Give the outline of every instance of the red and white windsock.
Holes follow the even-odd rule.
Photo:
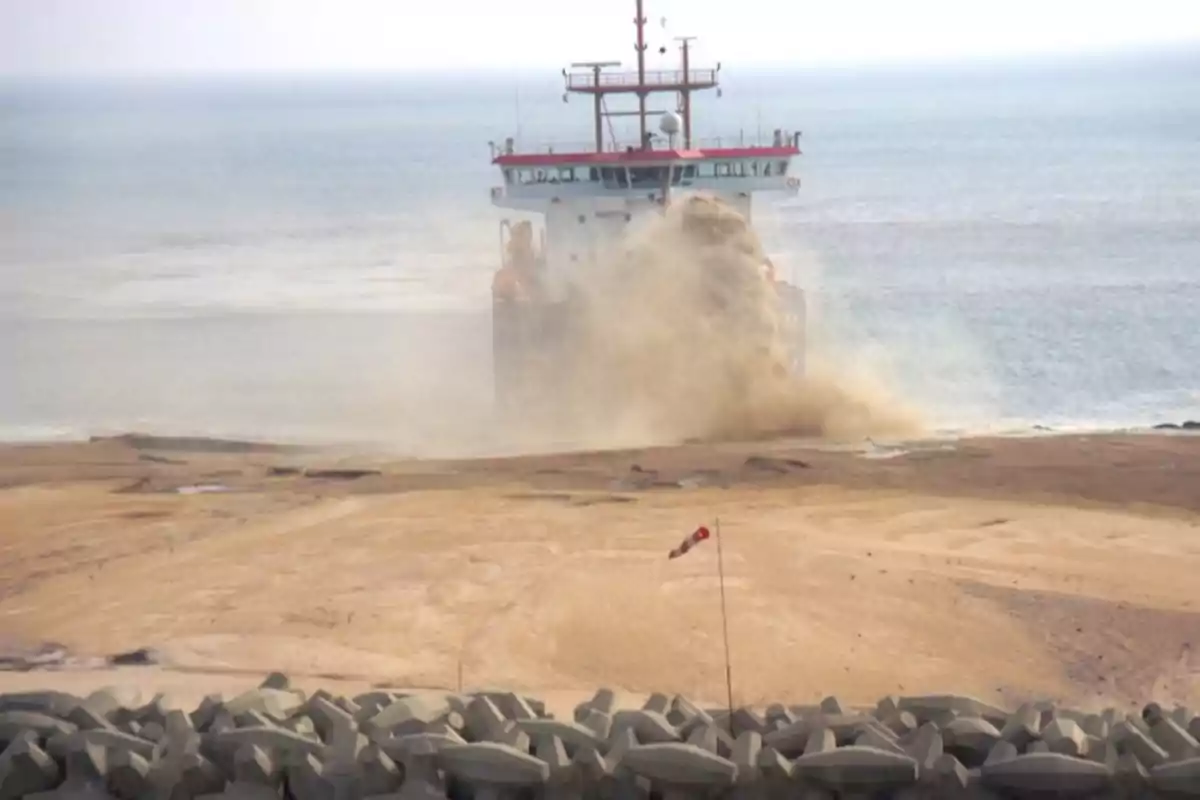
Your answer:
[[[710,538],[710,531],[702,525],[686,538],[675,548],[670,551],[668,558],[673,559],[681,556],[706,539]]]

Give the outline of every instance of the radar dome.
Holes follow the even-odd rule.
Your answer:
[[[682,126],[682,120],[678,113],[668,111],[661,116],[659,124],[660,131],[669,136],[677,135],[681,130]]]

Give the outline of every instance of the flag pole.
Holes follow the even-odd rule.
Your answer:
[[[724,660],[729,720],[730,736],[737,738],[734,729],[734,708],[732,690],[731,669],[728,628],[723,561],[723,552],[720,520],[716,517],[715,522],[716,539],[718,554],[718,566],[722,624],[723,628]]]

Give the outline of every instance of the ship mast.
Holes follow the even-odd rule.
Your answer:
[[[603,152],[603,120],[605,115],[604,106],[604,93],[598,90],[593,93],[594,136],[596,152]],[[576,62],[571,64],[572,68],[585,68],[591,70],[591,84],[599,88],[602,84],[601,73],[604,68],[620,66],[620,62],[607,61],[605,62]],[[568,89],[571,81],[568,77]]]
[[[683,126],[684,149],[691,149],[691,94],[689,80],[690,71],[689,58],[689,43],[695,40],[695,36],[675,37],[681,42],[682,60],[682,74],[681,107]]]
[[[640,135],[639,142],[639,149],[648,149],[649,141],[647,135],[646,112],[646,98],[648,94],[645,79],[645,54],[644,27],[647,20],[644,16],[644,0],[636,0],[636,17],[635,21],[637,33],[636,45],[638,70],[638,110]]]
[[[575,62],[570,67],[580,71],[569,73],[563,71],[567,92],[593,95],[593,105],[595,148],[597,152],[603,152],[603,121],[605,117],[622,116],[638,116],[639,141],[635,150],[651,150],[647,119],[649,113],[663,113],[647,111],[647,96],[657,93],[674,93],[680,96],[683,121],[683,145],[686,150],[691,147],[691,93],[716,88],[718,84],[719,63],[715,69],[692,70],[689,57],[689,45],[696,37],[678,37],[682,47],[683,68],[681,73],[661,72],[647,75],[645,61],[646,42],[644,0],[635,0],[636,12],[635,16],[637,65],[636,73],[611,74],[602,72],[606,68],[620,66],[620,62]],[[636,94],[638,103],[635,111],[605,110],[604,99],[608,94]]]

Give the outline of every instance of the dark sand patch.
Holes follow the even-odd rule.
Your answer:
[[[1075,689],[1075,696],[1060,698],[1065,702],[1086,705],[1130,704],[1153,700],[1164,703],[1186,702],[1200,684],[1200,612],[1153,609],[1110,600],[1063,593],[1004,587],[964,580],[960,585],[967,594],[999,604],[1045,643],[1046,648],[1061,662],[1064,673]]]

